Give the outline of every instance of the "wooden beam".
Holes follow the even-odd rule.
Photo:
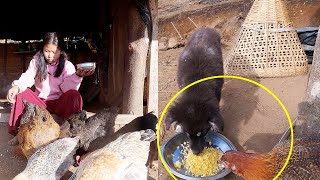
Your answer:
[[[121,113],[128,114],[143,115],[143,102],[144,82],[146,74],[146,67],[147,55],[149,47],[149,40],[147,30],[147,28],[139,14],[135,5],[133,3],[129,5],[128,12],[128,34],[129,44],[127,54],[125,70],[125,77],[123,89],[123,112]]]
[[[128,114],[120,114],[116,117],[115,124],[120,125],[125,125],[129,123],[134,119],[140,116]]]
[[[115,123],[117,125],[123,125],[127,124],[133,120],[134,119],[140,116],[136,115],[126,114],[118,114],[116,118]],[[96,113],[88,112],[87,113],[87,117],[90,117],[94,115]]]

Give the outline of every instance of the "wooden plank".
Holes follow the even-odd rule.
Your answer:
[[[0,99],[0,102],[3,103],[8,102],[8,100],[6,99]]]
[[[115,123],[117,125],[123,125],[127,124],[133,120],[134,119],[138,117],[139,117],[139,115],[123,114],[118,114],[116,118]],[[96,113],[88,112],[87,113],[87,117],[90,117],[94,115]]]
[[[126,114],[120,114],[116,117],[115,124],[122,125],[124,125],[129,123],[134,119],[140,116],[136,115]]]
[[[140,116],[136,115],[124,114],[120,114],[116,117],[115,124],[117,125],[121,125],[119,126],[125,125],[132,121],[134,119]],[[0,122],[8,122],[10,114],[10,111],[4,110],[5,109],[0,109]],[[88,112],[87,113],[87,117],[90,117],[94,115],[96,113]]]

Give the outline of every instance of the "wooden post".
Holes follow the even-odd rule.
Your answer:
[[[128,2],[124,0],[122,1],[107,1],[107,7],[111,10],[107,10],[108,16],[106,21],[106,25],[105,33],[107,36],[105,42],[107,48],[103,58],[100,61],[100,86],[101,84],[100,102],[109,106],[120,106],[123,102],[123,91],[124,79],[127,78],[124,74],[125,70],[126,57],[128,42]]]
[[[157,8],[158,2],[157,0],[150,0],[150,5],[152,20],[153,27],[152,34],[152,40],[150,50],[148,73],[147,82],[149,83],[148,86],[148,98],[147,103],[148,101],[147,107],[147,111],[149,112],[153,111],[156,116],[158,117],[158,12]]]
[[[144,82],[146,71],[146,64],[149,42],[149,40],[146,26],[143,21],[139,14],[135,5],[131,3],[128,9],[128,35],[129,43],[127,53],[125,68],[125,76],[123,90],[123,111],[122,113],[126,114],[143,115],[143,100]]]

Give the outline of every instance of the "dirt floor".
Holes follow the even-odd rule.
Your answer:
[[[15,147],[13,146],[8,146],[7,143],[13,136],[9,135],[7,129],[7,123],[1,123],[0,126],[0,158],[1,162],[0,169],[0,180],[6,180],[11,179],[16,175],[20,173],[25,167],[27,162],[25,157],[21,156],[18,156],[15,152]]]
[[[210,27],[215,28],[222,34],[222,45],[224,60],[230,52],[239,32],[239,28],[244,20],[254,0],[217,0],[213,1],[205,0],[178,0],[174,1],[164,0],[159,0],[159,107],[159,113],[161,114],[163,109],[168,102],[178,90],[176,79],[177,61],[183,49],[183,45],[190,35],[196,28],[193,22],[199,27]],[[272,96],[262,89],[250,83],[235,79],[225,79],[225,83],[222,92],[221,108],[222,114],[225,119],[225,128],[223,134],[232,141],[238,150],[249,152],[267,152],[273,148],[289,125],[283,109]],[[299,102],[303,101],[307,84],[308,74],[298,76],[277,78],[257,78],[251,79],[270,89],[282,102],[285,106],[293,121],[297,116],[297,106]],[[318,27],[320,23],[320,0],[291,0],[288,5],[289,14],[295,28],[310,26]],[[159,160],[159,180],[163,180],[172,179]],[[175,133],[172,129],[168,131],[161,131],[161,135],[160,140],[161,144],[165,142]],[[242,179],[231,173],[223,179]],[[160,124],[163,128],[164,123]]]

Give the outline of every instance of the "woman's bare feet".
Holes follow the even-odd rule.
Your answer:
[[[8,141],[8,145],[13,146],[18,145],[18,141],[17,136],[15,136],[10,140]]]

